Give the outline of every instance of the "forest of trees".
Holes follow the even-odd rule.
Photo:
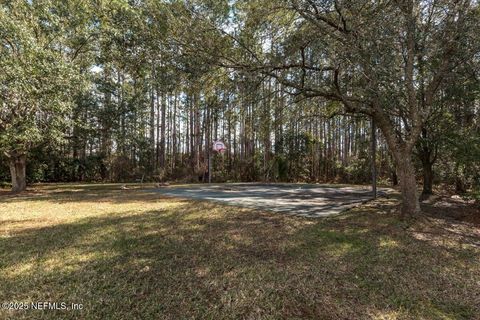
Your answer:
[[[480,13],[478,1],[410,1],[202,0],[189,1],[115,0],[62,1],[58,0],[0,0],[0,181],[11,182],[15,192],[25,190],[26,183],[81,181],[125,182],[134,181],[206,181],[210,157],[212,182],[258,181],[370,183],[373,136],[377,147],[375,157],[379,182],[401,186],[404,213],[418,212],[417,182],[422,182],[424,195],[432,193],[434,184],[448,184],[460,192],[480,187],[480,36],[478,32]],[[212,142],[222,140],[228,149],[222,155],[212,151]]]

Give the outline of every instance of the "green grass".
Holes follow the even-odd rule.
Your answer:
[[[39,301],[81,303],[83,310],[8,311],[0,309],[0,319],[297,319],[480,319],[480,255],[478,229],[473,225],[435,220],[428,224],[418,223],[407,231],[392,210],[394,200],[381,200],[374,204],[355,209],[339,217],[312,220],[207,203],[168,198],[141,189],[121,190],[119,185],[44,185],[22,196],[0,195],[0,302],[29,302]]]

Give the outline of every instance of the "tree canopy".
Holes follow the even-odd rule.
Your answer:
[[[304,0],[196,1],[15,1],[0,1],[0,78],[0,148],[8,166],[0,166],[0,179],[12,179],[13,189],[21,192],[29,181],[125,181],[139,179],[200,181],[211,177],[215,181],[326,181],[366,183],[370,180],[370,162],[375,158],[380,181],[400,184],[403,199],[402,212],[409,215],[419,212],[417,178],[422,175],[425,194],[432,193],[432,183],[452,184],[460,191],[479,186],[479,77],[480,41],[477,29],[480,18],[479,2],[470,0],[408,1],[308,1]],[[228,148],[223,156],[212,151],[212,142],[223,140]],[[369,151],[373,136],[379,146],[374,158]],[[379,129],[379,135],[371,135],[372,121]]]

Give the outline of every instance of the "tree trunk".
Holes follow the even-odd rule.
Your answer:
[[[421,139],[417,144],[418,156],[422,164],[423,182],[423,189],[422,194],[427,196],[433,194],[433,164],[435,163],[437,156],[437,147],[434,141],[429,137],[428,132],[426,128],[422,128]]]
[[[200,155],[202,147],[201,144],[202,140],[200,126],[200,105],[199,93],[195,92],[193,95],[193,116],[194,116],[192,133],[194,138],[193,137],[193,142],[194,162],[194,172],[199,174],[200,170]]]
[[[20,155],[14,155],[10,157],[10,167],[12,186],[12,191],[16,193],[26,190],[26,157],[25,153]]]
[[[455,168],[456,177],[455,180],[456,191],[459,195],[460,194],[466,193],[467,189],[465,182],[464,176],[464,172],[463,167],[462,169],[458,163]]]
[[[432,163],[429,161],[422,161],[423,173],[423,189],[422,194],[425,195],[429,195],[433,194],[433,174]]]
[[[397,156],[397,174],[400,180],[400,186],[402,201],[401,209],[401,213],[403,217],[409,216],[413,216],[421,212],[420,207],[419,200],[417,192],[416,180],[415,175],[415,170],[410,156],[404,154]]]
[[[376,199],[377,197],[377,173],[376,162],[377,144],[376,129],[376,125],[374,120],[372,116],[371,123],[371,160],[372,182],[372,190],[373,198]]]
[[[149,164],[150,162],[151,169],[155,169],[157,164],[155,160],[156,160],[155,147],[155,94],[153,84],[150,89],[150,115],[149,122],[150,120],[149,128],[150,132],[149,137],[150,141],[150,145],[149,147],[151,151],[150,160]]]
[[[398,184],[398,177],[396,172],[394,168],[393,168],[391,173],[392,179],[392,184],[393,186],[397,186]]]
[[[177,143],[177,122],[176,118],[177,110],[177,92],[174,92],[173,111],[173,118],[171,119],[172,123],[172,142],[173,140],[172,149],[172,164],[171,162],[172,168],[172,173],[176,166],[178,148]]]
[[[161,93],[161,126],[160,131],[161,129],[160,136],[160,151],[159,162],[159,166],[163,171],[165,168],[165,153],[166,149],[165,146],[166,140],[165,136],[166,128],[166,98],[167,100],[166,94]]]
[[[386,117],[381,108],[377,107],[374,119],[381,130],[390,150],[392,151],[393,156],[398,178],[399,178],[402,202],[401,205],[401,213],[403,218],[416,216],[421,212],[416,182],[415,170],[412,159],[413,153],[413,147],[421,132],[411,132],[411,135],[408,141],[404,141],[396,136],[394,132],[394,128],[391,121]]]

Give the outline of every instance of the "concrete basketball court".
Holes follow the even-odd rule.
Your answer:
[[[164,195],[183,198],[216,201],[224,204],[256,209],[266,210],[294,215],[310,217],[323,217],[337,214],[372,199],[371,188],[364,186],[345,186],[310,184],[286,184],[230,183],[228,184],[212,184],[173,186],[157,189],[156,191]],[[378,190],[378,195],[385,195],[387,189]]]

